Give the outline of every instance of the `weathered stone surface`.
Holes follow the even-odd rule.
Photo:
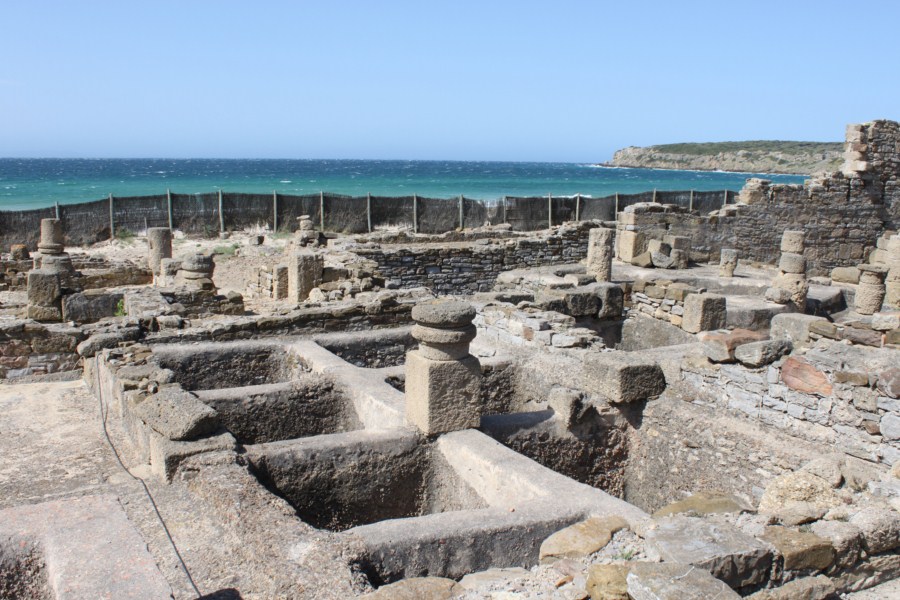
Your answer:
[[[616,354],[589,354],[584,356],[584,377],[587,390],[599,393],[613,403],[629,403],[647,399],[659,395],[665,390],[666,384],[664,373],[658,364],[638,356],[631,355],[623,356]]]
[[[461,597],[467,591],[454,580],[436,577],[413,577],[378,588],[375,592],[363,596],[370,600],[450,600]]]
[[[695,333],[725,328],[726,323],[726,300],[724,296],[713,294],[704,293],[689,295],[685,300],[682,328],[689,333]]]
[[[888,554],[869,558],[832,576],[832,580],[838,590],[842,592],[850,592],[865,589],[879,584],[886,581],[900,577],[900,555],[894,554]]]
[[[471,323],[475,316],[476,312],[473,306],[467,302],[451,300],[436,300],[417,303],[412,310],[412,318],[418,323],[437,328],[454,328],[466,326]]]
[[[872,329],[880,331],[888,331],[900,328],[900,312],[878,312],[873,314],[871,324]]]
[[[205,404],[194,395],[176,387],[162,389],[139,404],[135,408],[135,414],[161,435],[171,440],[180,441],[197,439],[213,432],[219,425],[216,411]]]
[[[900,398],[900,367],[893,367],[879,373],[877,381],[877,389],[886,395],[892,398]]]
[[[650,256],[652,265],[657,268],[666,269],[673,268],[674,264],[674,260],[669,256],[661,252],[649,252]]]
[[[882,333],[871,329],[848,326],[845,326],[841,331],[841,339],[847,340],[855,344],[860,344],[875,347],[881,347],[882,343]]]
[[[600,319],[618,318],[622,315],[624,306],[624,293],[621,286],[613,283],[605,282],[599,282],[589,286],[600,302],[600,307],[596,317]]]
[[[790,303],[794,305],[799,312],[803,312],[806,307],[806,301],[808,294],[809,284],[804,273],[797,273],[781,272],[774,278],[771,287],[787,291],[790,295]]]
[[[15,261],[22,260],[26,260],[30,258],[30,254],[26,245],[24,244],[12,244],[10,247],[10,258]]]
[[[832,392],[832,387],[828,380],[827,376],[801,357],[791,356],[785,362],[781,370],[781,378],[785,385],[796,391],[823,396],[829,396]]]
[[[154,276],[161,275],[160,266],[162,258],[172,258],[172,231],[168,228],[154,227],[147,229],[147,239],[149,250],[148,264]]]
[[[744,507],[731,496],[715,493],[700,492],[665,506],[656,511],[652,516],[658,518],[679,514],[694,515],[703,515],[719,513],[735,513],[743,511]]]
[[[628,527],[628,523],[620,517],[594,517],[577,523],[556,532],[544,540],[540,547],[539,558],[542,564],[552,563],[561,558],[581,558],[597,552],[608,544],[615,532]]]
[[[767,340],[749,343],[740,346],[735,350],[734,357],[740,363],[748,367],[757,368],[767,365],[787,354],[791,352],[792,348],[791,340],[781,339]]]
[[[788,290],[777,287],[768,287],[765,293],[765,299],[768,301],[783,305],[788,303],[791,298],[791,294]]]
[[[842,504],[841,498],[836,494],[828,481],[811,473],[804,471],[796,471],[775,478],[769,482],[760,500],[758,512],[768,514],[777,514],[794,503],[808,503],[818,508],[826,510]]]
[[[59,305],[61,297],[61,288],[59,275],[55,272],[46,271],[41,269],[30,270],[27,279],[27,291],[28,303],[40,306],[52,307]]]
[[[841,468],[841,461],[835,458],[827,457],[821,457],[813,460],[803,465],[802,471],[810,473],[826,481],[833,488],[838,488],[843,481],[843,474]]]
[[[704,569],[733,588],[766,582],[771,567],[772,555],[767,545],[743,533],[735,527],[720,523],[711,523],[699,518],[683,516],[673,516],[658,520],[655,527],[648,530],[645,536],[648,543],[655,548],[664,561],[691,565]]]
[[[64,249],[64,234],[61,220],[53,218],[41,219],[41,235],[38,247],[39,251],[43,254],[56,254],[61,253]]]
[[[309,251],[295,251],[289,256],[288,271],[288,301],[293,302],[301,302],[307,299],[311,290],[320,285],[323,271],[323,260],[322,256]]]
[[[627,590],[627,575],[630,569],[630,564],[597,564],[589,567],[586,588],[591,598],[595,598],[607,600],[630,600]]]
[[[93,323],[103,318],[115,316],[119,308],[119,303],[125,301],[122,293],[111,293],[104,290],[88,290],[80,293],[71,294],[64,297],[62,303],[63,319],[67,321],[73,321],[77,323]]]
[[[810,322],[808,326],[808,332],[814,334],[831,339],[837,340],[841,338],[841,333],[837,326],[823,319],[824,320]]]
[[[830,521],[826,520],[813,523],[810,527],[812,532],[822,538],[830,541],[835,551],[835,566],[842,568],[853,566],[859,559],[862,548],[862,536],[859,528],[850,523],[839,521]]]
[[[736,249],[722,249],[720,252],[720,268],[719,275],[722,277],[733,277],[735,269],[738,264],[738,253]]]
[[[460,360],[438,361],[425,358],[417,351],[410,351],[406,358],[406,419],[427,435],[435,435],[446,432],[479,427],[481,412],[480,397],[481,367],[477,358],[468,356]]]
[[[805,233],[801,230],[785,230],[782,235],[780,249],[782,253],[794,253],[803,254]]]
[[[776,588],[761,590],[745,598],[749,600],[829,600],[836,597],[836,589],[830,578],[823,575],[812,577],[806,577],[794,580]]]
[[[779,269],[786,273],[801,274],[806,272],[806,261],[802,254],[785,252],[781,254],[779,262]]]
[[[858,284],[861,272],[855,267],[835,267],[831,272],[831,278],[833,282],[838,283]]]
[[[631,264],[643,268],[648,268],[653,266],[653,261],[652,256],[650,252],[644,252],[634,257],[631,261]]]
[[[807,569],[822,570],[831,565],[834,559],[834,550],[829,540],[824,539],[812,533],[804,532],[779,526],[770,526],[765,529],[762,539],[773,545],[784,560],[784,569],[790,571]]]
[[[900,547],[900,514],[894,511],[872,507],[865,507],[852,515],[849,522],[860,530],[865,550],[871,555],[893,550]]]
[[[681,565],[669,563],[655,563],[639,562],[632,564],[626,578],[627,584],[627,591],[633,600],[709,600],[713,598],[720,600],[736,600],[741,597],[723,582],[715,578],[706,571],[689,565]]]
[[[479,591],[487,588],[500,589],[509,588],[515,580],[529,577],[530,573],[527,569],[516,567],[510,568],[495,568],[468,574],[460,579],[459,585],[469,591]]]
[[[730,362],[734,360],[736,348],[742,345],[763,340],[769,336],[766,332],[757,332],[745,329],[735,329],[731,331],[711,331],[698,333],[698,338],[702,343],[707,357],[714,362]]]
[[[616,236],[616,245],[618,258],[624,262],[633,262],[634,259],[647,251],[647,238],[643,233],[625,230],[619,230]]]
[[[612,273],[612,260],[614,252],[615,229],[605,228],[599,227],[591,229],[589,233],[588,248],[586,263],[586,269],[587,273],[595,277],[597,281],[610,281]]]

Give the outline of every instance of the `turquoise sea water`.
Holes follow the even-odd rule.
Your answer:
[[[195,193],[216,191],[301,194],[328,192],[359,196],[370,193],[376,196],[408,196],[414,193],[424,197],[447,198],[462,194],[469,198],[491,200],[505,196],[583,195],[596,197],[659,190],[739,190],[751,174],[643,169],[606,168],[586,164],[440,161],[188,159],[0,159],[0,210],[14,210],[97,200],[112,194],[119,197],[162,194],[169,188],[173,193]],[[764,175],[769,179],[786,183],[802,183],[804,176]]]

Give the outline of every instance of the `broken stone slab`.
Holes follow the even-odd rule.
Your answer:
[[[700,492],[665,506],[656,511],[652,516],[658,518],[679,514],[694,515],[705,515],[719,513],[738,513],[747,509],[732,496],[721,494]]]
[[[658,253],[663,255],[668,256],[672,249],[671,245],[661,240],[657,239],[652,239],[648,241],[647,249],[651,254]]]
[[[604,353],[599,355],[591,354],[585,355],[583,359],[586,390],[598,393],[613,403],[630,403],[658,396],[666,389],[666,381],[663,371],[656,362],[632,354]]]
[[[860,530],[865,550],[871,555],[893,550],[900,547],[900,514],[894,511],[872,507],[865,507],[852,515],[849,522]]]
[[[742,532],[735,527],[724,523],[712,523],[699,518],[678,515],[661,519],[645,533],[645,539],[659,554],[664,561],[691,565],[704,569],[733,588],[764,583],[768,578],[772,563],[772,554],[769,546]]]
[[[815,570],[822,570],[831,565],[834,559],[834,549],[830,541],[811,533],[779,526],[767,526],[761,539],[771,544],[783,558],[785,571],[793,571],[810,569]]]
[[[747,600],[829,600],[836,597],[837,590],[829,577],[822,575],[811,577],[805,577],[794,580],[776,588],[761,590],[747,597]]]
[[[737,600],[741,597],[723,582],[710,575],[706,570],[689,565],[669,563],[658,563],[638,562],[632,564],[626,579],[628,593],[633,600],[709,600],[713,598],[720,600]]]
[[[627,589],[627,576],[630,570],[630,564],[596,564],[589,568],[586,583],[586,589],[591,598],[607,600],[630,600]]]
[[[141,329],[137,326],[126,326],[112,332],[99,333],[95,334],[78,344],[76,350],[79,355],[87,358],[92,357],[101,350],[117,347],[122,342],[139,340],[141,333]]]
[[[713,362],[732,362],[735,357],[735,349],[742,345],[767,339],[768,334],[764,332],[757,332],[745,329],[735,329],[731,331],[706,331],[698,334],[698,338],[702,343],[706,356]]]
[[[791,356],[783,364],[781,370],[781,379],[783,383],[793,390],[809,394],[816,394],[823,397],[831,395],[833,389],[826,375],[821,371],[817,369],[805,359],[797,356]]]
[[[684,302],[684,312],[682,324],[682,329],[690,333],[696,333],[724,328],[726,324],[726,298],[721,295],[706,293],[688,295]]]
[[[758,368],[770,364],[792,351],[792,344],[790,340],[782,339],[776,339],[748,343],[740,346],[735,349],[734,358],[743,365],[752,368]]]
[[[372,593],[363,596],[369,600],[450,600],[461,597],[466,592],[465,588],[455,581],[451,579],[436,577],[414,577],[402,580],[398,582],[383,586]]]
[[[609,517],[593,517],[567,527],[554,533],[543,541],[540,547],[539,558],[541,564],[549,564],[563,558],[581,558],[597,552],[607,545],[617,531],[628,528],[628,523],[620,517],[611,516]]]
[[[828,323],[827,319],[817,316],[794,313],[782,313],[774,316],[771,321],[770,336],[772,339],[783,338],[791,339],[795,347],[806,347],[810,342],[810,326],[814,323]]]
[[[673,268],[675,261],[668,255],[661,252],[650,252],[651,263],[654,267],[662,269],[668,269]]]
[[[162,389],[139,404],[135,408],[135,414],[155,431],[170,440],[181,441],[196,439],[211,433],[217,429],[218,425],[217,413],[194,395],[177,387]]]
[[[802,471],[810,473],[826,481],[833,488],[839,488],[844,479],[841,467],[841,461],[835,458],[827,457],[822,457],[813,460],[805,464],[801,468]]]

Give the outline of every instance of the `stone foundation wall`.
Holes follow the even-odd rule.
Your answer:
[[[491,290],[499,274],[507,270],[577,262],[585,258],[587,254],[588,231],[599,225],[592,222],[568,223],[554,228],[545,236],[505,241],[470,245],[447,245],[431,248],[401,249],[356,249],[356,254],[377,264],[376,275],[383,278],[392,286],[406,288],[423,286],[444,294],[469,294]]]
[[[78,329],[64,325],[43,325],[33,321],[16,320],[0,324],[0,379],[13,379],[75,370],[80,367],[81,358],[75,348],[87,336]]]

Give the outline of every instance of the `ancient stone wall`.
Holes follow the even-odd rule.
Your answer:
[[[441,294],[468,294],[492,290],[498,274],[504,271],[554,264],[578,262],[587,256],[588,231],[598,224],[581,222],[562,225],[551,230],[549,235],[494,243],[455,245],[449,244],[434,248],[366,249],[354,250],[359,256],[377,262],[376,274],[395,286],[405,288],[425,286]]]

